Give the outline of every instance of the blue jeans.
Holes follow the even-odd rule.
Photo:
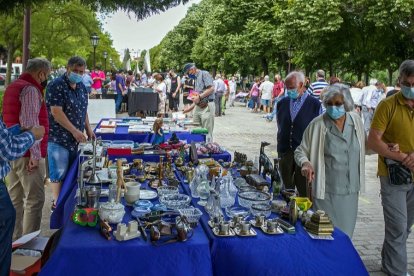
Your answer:
[[[123,97],[122,93],[117,93],[116,100],[115,99],[116,111],[117,113],[120,112],[123,99]]]
[[[274,121],[273,120],[276,115],[277,111],[277,103],[284,97],[280,98],[278,97],[276,98],[275,98],[273,106],[273,109],[271,115],[266,118],[270,121]]]
[[[8,276],[10,268],[11,263],[12,243],[12,236],[14,228],[15,223],[16,213],[12,203],[6,187],[3,181],[4,180],[0,180],[0,276]]]
[[[65,177],[68,170],[72,164],[76,157],[76,152],[71,152],[64,147],[58,144],[49,141],[48,146],[48,157],[49,177],[51,182],[62,182]]]

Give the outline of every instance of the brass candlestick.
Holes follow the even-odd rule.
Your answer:
[[[163,159],[164,161],[164,156],[160,156],[159,167],[158,165],[159,173],[159,178],[160,184],[161,182],[164,178],[164,174],[163,169],[164,171]]]
[[[121,198],[121,191],[122,187],[125,187],[124,183],[123,172],[122,160],[117,160],[117,184],[116,182],[117,188],[117,193],[116,202],[119,203]]]

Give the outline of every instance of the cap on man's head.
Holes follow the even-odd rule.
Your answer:
[[[188,63],[184,65],[183,70],[184,73],[188,73],[188,72],[191,68],[195,67],[195,63]]]

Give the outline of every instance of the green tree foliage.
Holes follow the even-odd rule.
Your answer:
[[[91,8],[96,11],[115,11],[120,9],[134,14],[138,19],[142,19],[152,14],[167,10],[167,9],[178,5],[181,3],[185,3],[189,0],[114,0],[81,0],[82,4]],[[43,4],[47,0],[0,0],[0,12],[5,13],[15,10],[19,10],[26,6],[35,6],[39,4]],[[58,0],[60,1],[53,1],[58,4],[68,3],[72,1]]]
[[[293,68],[302,69],[308,74],[320,68],[327,70],[332,75],[346,74],[354,79],[362,79],[363,75],[367,79],[374,70],[387,70],[389,81],[402,60],[414,56],[414,48],[412,44],[414,37],[414,0],[309,0],[305,1],[295,0],[258,0],[253,2],[248,0],[202,0],[198,5],[194,5],[188,12],[186,17],[151,51],[154,65],[157,69],[175,68],[190,60],[195,61],[199,66],[212,71],[219,70],[228,73],[257,74],[287,71],[288,60],[287,49],[293,46],[294,52],[290,60]]]
[[[111,58],[115,61],[118,67],[120,64],[118,52],[112,47],[113,43],[109,34],[102,31],[101,25],[97,18],[96,13],[90,8],[82,5],[79,0],[75,0],[70,2],[64,3],[47,2],[38,5],[32,9],[32,16],[31,20],[32,30],[30,46],[31,57],[41,56],[50,60],[54,67],[65,66],[67,61],[71,56],[78,55],[86,58],[89,69],[93,67],[93,48],[90,41],[90,35],[95,32],[99,35],[100,39],[96,51],[96,64],[104,66],[104,60],[103,53],[105,50],[108,54],[107,63],[107,69],[110,69],[109,60]],[[16,13],[10,16],[0,15],[0,23],[4,31],[0,33],[0,44],[4,45],[7,49],[9,59],[7,63],[11,64],[16,51],[22,47],[22,13]]]
[[[14,57],[16,51],[22,43],[21,23],[23,19],[23,16],[19,14],[14,14],[12,15],[0,15],[0,26],[2,26],[2,32],[0,32],[0,44],[6,48],[7,52],[7,71],[5,84],[6,86],[10,83],[11,79],[11,70],[12,64]]]
[[[44,56],[50,60],[57,66],[66,64],[67,60],[70,56],[77,55],[84,57],[91,69],[93,66],[93,48],[90,41],[90,34],[97,33],[100,38],[99,43],[96,49],[96,64],[104,66],[104,60],[103,53],[105,50],[108,54],[108,59],[119,60],[119,55],[112,46],[112,41],[109,34],[101,31],[101,26],[94,11],[86,6],[82,6],[79,0],[75,0],[67,3],[61,4],[53,2],[45,3],[37,8],[32,17],[32,29],[31,48],[32,56]]]

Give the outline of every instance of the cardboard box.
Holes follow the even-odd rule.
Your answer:
[[[28,234],[19,239],[13,243],[13,249],[15,250],[12,255],[12,259],[10,272],[10,276],[32,275],[40,271],[41,267],[41,257],[43,253],[49,238],[45,237],[39,237],[40,231],[41,230]],[[40,252],[40,256],[27,256],[16,254],[16,249],[20,249],[29,250],[33,251]]]

